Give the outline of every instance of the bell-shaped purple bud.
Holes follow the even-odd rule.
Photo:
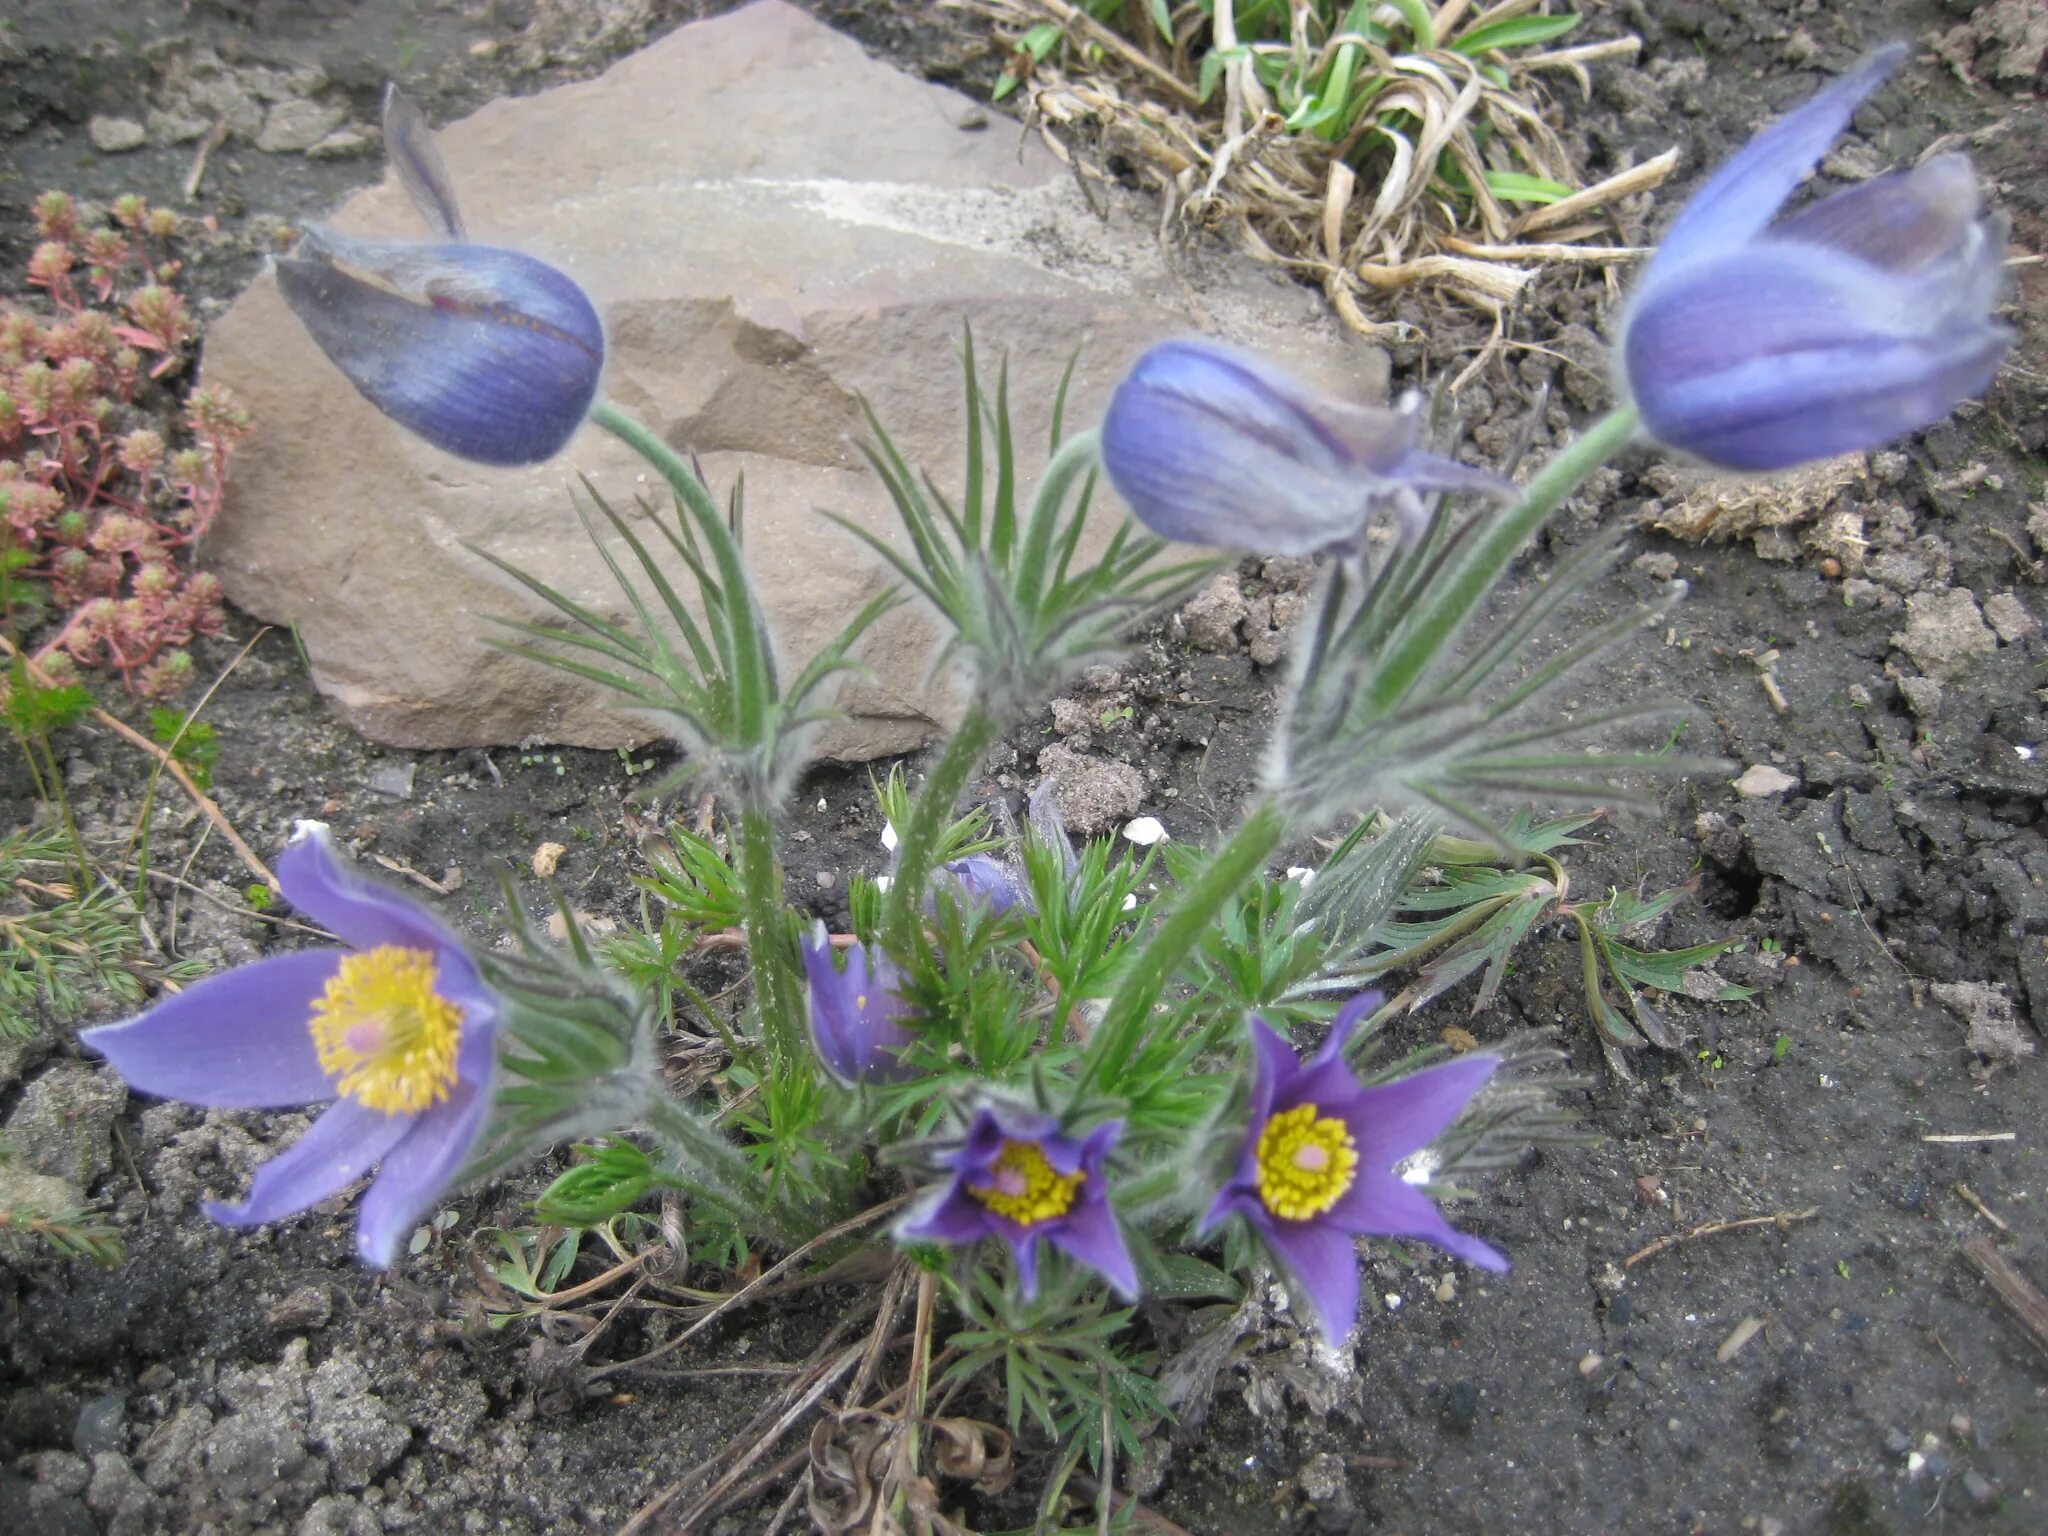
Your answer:
[[[974,854],[946,862],[935,874],[934,887],[940,879],[952,883],[956,900],[966,904],[986,906],[991,913],[1000,915],[1020,906],[1031,908],[1031,896],[1020,872],[988,854]]]
[[[395,167],[420,210],[448,240],[433,244],[360,239],[310,224],[295,251],[274,264],[282,296],[332,362],[377,409],[436,446],[466,459],[502,466],[539,462],[559,451],[582,423],[595,397],[606,349],[601,321],[581,287],[560,271],[524,253],[467,242],[446,171],[416,109],[394,91],[387,95],[384,127]]]
[[[1167,539],[1273,555],[1307,555],[1356,549],[1374,516],[1390,510],[1410,537],[1426,522],[1426,494],[1473,492],[1511,499],[1517,488],[1503,478],[1422,450],[1422,417],[1413,404],[1398,410],[1362,406],[1312,389],[1260,357],[1202,339],[1163,342],[1144,353],[1115,391],[1102,428],[1101,455],[1111,482],[1143,525]]]
[[[857,943],[846,946],[844,969],[835,965],[830,940],[820,922],[801,944],[809,984],[808,1008],[811,1037],[821,1060],[838,1077],[847,1082],[900,1079],[910,1074],[898,1055],[914,1038],[901,1021],[910,1010],[899,994],[902,976],[888,958]]]
[[[1709,180],[1684,209],[1641,281],[1627,316],[1619,356],[1624,382],[1652,436],[1718,466],[1768,471],[1882,444],[1934,422],[1991,382],[2013,337],[1992,320],[2003,269],[2003,221],[1981,218],[1976,178],[1966,158],[1943,154],[1909,171],[1880,177],[1772,224],[1783,203],[1906,51],[1897,44],[1876,52],[1813,100],[1763,131]]]

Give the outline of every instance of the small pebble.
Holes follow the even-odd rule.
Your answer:
[[[77,1454],[88,1459],[103,1453],[127,1451],[126,1399],[116,1392],[93,1398],[80,1412],[73,1432],[73,1447]]]
[[[1600,1353],[1590,1351],[1577,1362],[1577,1370],[1582,1377],[1591,1377],[1599,1370],[1604,1363],[1604,1358]]]
[[[1148,847],[1169,840],[1169,833],[1156,817],[1144,816],[1133,820],[1124,827],[1122,834],[1125,839],[1141,847]]]
[[[1998,1487],[1974,1468],[1965,1472],[1961,1479],[1962,1490],[1973,1506],[1980,1511],[1989,1511],[1997,1506],[2001,1496]]]
[[[836,873],[830,870],[819,870],[816,874],[816,883],[822,889],[829,889],[833,887],[836,881]]]
[[[93,148],[103,153],[121,153],[140,148],[147,143],[147,132],[143,124],[132,119],[119,117],[95,116],[88,121],[87,137]]]

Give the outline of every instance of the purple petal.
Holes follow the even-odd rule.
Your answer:
[[[1028,1300],[1036,1297],[1038,1286],[1038,1252],[1040,1237],[1036,1231],[1021,1234],[1013,1223],[1004,1223],[1010,1230],[1000,1233],[1013,1256],[1023,1297]]]
[[[1377,989],[1356,994],[1343,1005],[1333,1019],[1323,1043],[1305,1064],[1312,1067],[1340,1059],[1352,1033],[1385,1002],[1385,994]]]
[[[1055,782],[1048,778],[1039,784],[1028,797],[1026,814],[1027,824],[1041,843],[1060,852],[1065,868],[1070,876],[1077,868],[1078,860],[1060,813]]]
[[[384,1114],[344,1099],[325,1111],[295,1144],[269,1161],[256,1171],[248,1199],[240,1206],[210,1201],[202,1202],[205,1213],[220,1224],[247,1227],[272,1222],[319,1203],[360,1179],[414,1128],[414,1116]]]
[[[1426,1194],[1389,1173],[1363,1174],[1324,1220],[1358,1234],[1427,1241],[1478,1267],[1498,1272],[1508,1270],[1510,1261],[1483,1240],[1453,1228]]]
[[[1417,450],[1403,455],[1387,473],[1418,491],[1430,493],[1483,495],[1506,500],[1514,499],[1520,492],[1515,483],[1484,469],[1467,465],[1437,454]]]
[[[1254,1079],[1249,1119],[1255,1136],[1272,1114],[1276,1092],[1301,1070],[1300,1062],[1291,1046],[1260,1017],[1255,1015],[1249,1020],[1254,1052]]]
[[[417,106],[394,85],[387,86],[382,122],[387,157],[416,208],[449,240],[462,242],[466,236],[452,184],[428,124]]]
[[[1322,1221],[1295,1222],[1272,1220],[1258,1225],[1274,1255],[1293,1276],[1302,1294],[1311,1303],[1324,1340],[1333,1348],[1340,1346],[1356,1320],[1359,1292],[1358,1263],[1353,1238]]]
[[[1387,1170],[1440,1136],[1456,1119],[1498,1066],[1498,1058],[1475,1054],[1364,1089],[1355,1102],[1352,1130],[1356,1139],[1362,1171]]]
[[[836,1076],[850,1083],[872,1078],[899,1079],[911,1071],[897,1055],[913,1038],[900,1019],[906,1008],[898,994],[901,975],[887,958],[859,944],[847,946],[844,971],[838,968],[821,922],[801,945],[808,982],[807,1012],[813,1044],[821,1059]]]
[[[1908,53],[1904,43],[1895,43],[1868,54],[1854,69],[1797,109],[1768,126],[1732,157],[1693,195],[1666,235],[1644,281],[1655,282],[1658,272],[1738,248],[1760,233],[1848,124],[1860,103],[1888,77]]]
[[[1645,422],[1657,437],[1712,464],[1744,471],[1767,471],[1881,445],[1941,420],[1960,402],[1984,391],[1995,377],[2013,338],[2000,327],[1979,327],[1938,339],[1872,342],[1799,356],[1760,358],[1642,402]]]
[[[296,255],[275,262],[280,289],[291,308],[338,369],[381,412],[444,451],[478,462],[505,466],[540,462],[560,450],[583,422],[595,395],[605,353],[601,322],[581,288],[559,271],[523,253],[468,244],[415,245],[362,241],[310,228]],[[380,281],[364,281],[336,265],[345,262]]]
[[[1767,238],[1773,242],[1821,246],[1895,274],[1922,273],[1957,256],[1976,224],[1980,201],[1976,174],[1967,157],[1946,153],[1907,171],[1882,176],[1829,197],[1771,226]]]
[[[163,1001],[133,1021],[82,1031],[80,1042],[105,1057],[131,1088],[151,1095],[214,1108],[276,1108],[318,1102],[334,1097],[333,1084],[321,1069],[309,1028],[312,1007],[335,972],[342,955],[334,950],[312,950],[271,957],[207,979]]]
[[[935,1242],[952,1245],[968,1245],[993,1232],[992,1218],[986,1207],[965,1192],[963,1179],[956,1177],[945,1186],[920,1201],[897,1225],[896,1234],[902,1240]]]
[[[1205,1237],[1232,1215],[1239,1214],[1255,1221],[1271,1219],[1257,1193],[1255,1178],[1255,1162],[1248,1152],[1239,1173],[1219,1190],[1204,1214],[1198,1229],[1198,1236]]]
[[[459,1175],[485,1123],[491,1100],[494,1046],[488,1034],[466,1033],[458,1058],[458,1079],[448,1098],[413,1117],[412,1129],[387,1155],[375,1181],[362,1200],[357,1225],[357,1250],[367,1263],[382,1268],[395,1264],[412,1230],[432,1210]]]
[[[317,823],[304,823],[292,842],[276,858],[280,888],[292,906],[357,950],[388,946],[439,952],[461,948],[453,934],[420,906],[381,883],[365,877],[335,852],[328,829]]]
[[[1084,1198],[1065,1221],[1046,1230],[1046,1239],[1074,1260],[1100,1273],[1123,1298],[1134,1299],[1138,1293],[1138,1278],[1124,1236],[1108,1201],[1099,1195],[1093,1199]]]
[[[1030,896],[1000,861],[986,854],[977,854],[946,862],[940,870],[956,884],[959,899],[965,902],[985,904],[993,914],[1001,915],[1020,905],[1029,910]]]

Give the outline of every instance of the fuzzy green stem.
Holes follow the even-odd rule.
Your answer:
[[[1000,721],[984,708],[971,707],[927,774],[926,786],[911,804],[907,826],[896,829],[899,839],[895,871],[884,909],[883,930],[893,944],[906,951],[915,941],[919,904],[943,834],[952,818],[962,792],[1001,730]]]
[[[660,473],[677,495],[698,512],[715,520],[723,516],[715,500],[698,476],[692,464],[656,433],[607,399],[600,399],[591,409],[589,421],[610,432],[630,447]]]
[[[646,1131],[661,1146],[676,1173],[713,1196],[754,1228],[761,1237],[783,1248],[796,1247],[810,1234],[769,1196],[745,1156],[705,1118],[679,1102],[663,1088],[649,1092],[642,1112]]]
[[[1622,406],[1609,413],[1550,461],[1513,506],[1490,522],[1459,562],[1441,597],[1431,601],[1429,612],[1404,630],[1387,654],[1371,683],[1368,696],[1377,713],[1385,713],[1408,693],[1554,509],[1598,467],[1635,437],[1640,419],[1633,406]]]
[[[1260,870],[1287,832],[1288,818],[1278,803],[1269,798],[1259,800],[1238,830],[1217,850],[1168,915],[1147,938],[1111,998],[1071,1098],[1077,1104],[1090,1081],[1106,1068],[1111,1081],[1137,1048],[1156,1005],[1173,974],[1234,895]]]
[[[806,1047],[802,995],[796,984],[787,938],[787,921],[781,874],[775,855],[773,820],[758,809],[745,809],[739,820],[739,866],[743,923],[763,1034],[771,1054],[784,1061],[797,1061]]]

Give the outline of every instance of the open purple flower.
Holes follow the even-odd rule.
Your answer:
[[[1394,1171],[1403,1160],[1428,1145],[1451,1125],[1498,1064],[1492,1056],[1467,1057],[1371,1087],[1361,1085],[1343,1060],[1343,1044],[1356,1024],[1380,1004],[1381,994],[1365,992],[1341,1009],[1323,1045],[1304,1062],[1261,1018],[1251,1020],[1256,1070],[1249,1125],[1237,1172],[1217,1194],[1205,1218],[1205,1231],[1234,1213],[1243,1215],[1293,1277],[1315,1310],[1325,1341],[1337,1346],[1356,1319],[1359,1285],[1354,1239],[1363,1235],[1425,1240],[1487,1270],[1506,1270],[1508,1261],[1484,1241],[1452,1229],[1429,1198]]]
[[[1510,481],[1423,450],[1420,411],[1365,407],[1312,390],[1263,358],[1204,339],[1161,342],[1143,354],[1114,392],[1102,429],[1101,454],[1109,479],[1142,524],[1167,539],[1273,555],[1307,555],[1356,549],[1374,516],[1391,510],[1411,537],[1425,524],[1424,494],[1472,492],[1512,499],[1517,490]]]
[[[1780,208],[1868,96],[1906,56],[1904,44],[1870,53],[1854,70],[1760,134],[1716,173],[1687,204],[1643,277],[1626,318],[1619,358],[1627,389],[1654,437],[1718,466],[1767,471],[1882,444],[1932,423],[1990,384],[2013,337],[1991,320],[2003,269],[2003,223],[1980,218],[1977,182],[1967,158],[1952,154],[1864,183],[1772,224]]]
[[[963,1246],[993,1236],[1010,1247],[1025,1295],[1036,1294],[1039,1242],[1045,1241],[1101,1275],[1125,1298],[1135,1297],[1138,1288],[1135,1267],[1109,1202],[1101,1165],[1123,1131],[1121,1122],[1105,1122],[1080,1141],[1058,1133],[1055,1117],[1009,1108],[984,1106],[976,1112],[962,1145],[944,1161],[953,1176],[898,1225],[898,1238]]]
[[[359,876],[337,861],[323,826],[307,824],[278,860],[278,882],[292,905],[342,938],[350,951],[307,950],[272,957],[202,981],[126,1023],[84,1031],[80,1041],[106,1058],[134,1090],[210,1108],[274,1108],[334,1100],[303,1138],[260,1168],[243,1205],[204,1204],[212,1219],[234,1227],[270,1223],[327,1199],[382,1163],[361,1204],[357,1227],[358,1252],[371,1264],[387,1267],[466,1162],[490,1108],[495,1036],[501,1006],[458,941],[430,913]]]
[[[809,983],[808,1010],[812,1040],[820,1058],[834,1074],[846,1082],[904,1078],[911,1071],[898,1057],[914,1038],[902,1021],[910,1010],[899,994],[903,978],[894,963],[878,952],[871,954],[860,942],[846,946],[844,969],[835,966],[832,948],[823,924],[818,922],[801,946]]]
[[[377,409],[436,446],[467,459],[502,466],[546,460],[566,444],[592,407],[606,345],[599,316],[580,287],[559,270],[522,253],[468,242],[443,163],[420,113],[394,88],[387,93],[384,120],[387,148],[409,195],[447,241],[433,244],[356,238],[310,223],[293,253],[274,263],[282,296],[338,369]]]

